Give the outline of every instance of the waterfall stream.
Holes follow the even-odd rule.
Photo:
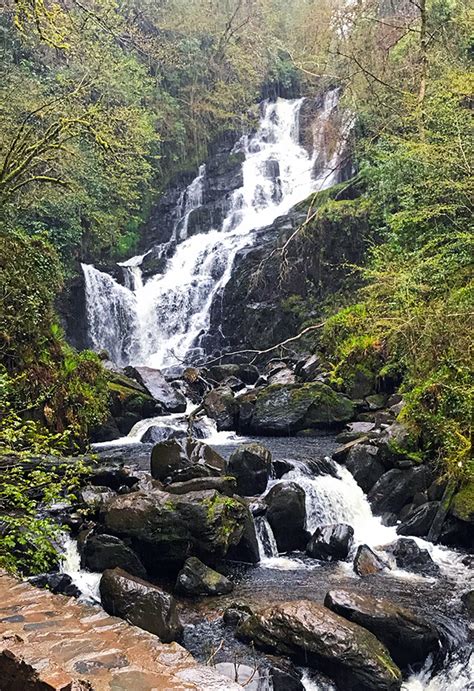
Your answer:
[[[191,359],[193,351],[198,345],[198,336],[208,330],[213,299],[229,280],[237,252],[254,241],[254,231],[269,225],[314,191],[332,186],[337,176],[337,166],[350,122],[341,130],[339,144],[330,155],[325,151],[322,134],[315,139],[319,146],[311,155],[299,142],[299,112],[304,99],[288,100],[279,98],[276,102],[264,102],[259,127],[254,134],[243,136],[234,147],[234,151],[243,153],[242,186],[233,192],[229,210],[220,228],[209,228],[207,232],[188,236],[188,224],[191,212],[202,204],[206,168],[202,164],[196,177],[179,197],[172,236],[167,246],[162,248],[162,255],[168,257],[163,273],[157,273],[144,283],[141,274],[140,265],[145,255],[134,257],[120,264],[125,273],[125,286],[120,285],[114,278],[90,265],[83,265],[86,288],[86,299],[89,337],[94,350],[106,349],[117,364],[144,364],[158,368]],[[338,89],[326,94],[317,122],[321,133],[338,105]],[[319,176],[313,175],[317,157]]]

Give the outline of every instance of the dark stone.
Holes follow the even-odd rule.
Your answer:
[[[82,555],[83,566],[94,572],[102,572],[108,569],[112,569],[119,567],[131,574],[142,578],[146,578],[146,570],[137,556],[122,540],[114,536],[103,534],[98,535],[90,535],[86,540],[83,548]]]
[[[288,660],[284,658],[279,658],[272,656],[266,656],[270,663],[269,672],[273,691],[304,691],[305,687],[301,681],[302,673]]]
[[[373,512],[377,515],[386,512],[393,512],[398,513],[402,507],[411,501],[417,492],[427,490],[433,479],[431,471],[426,466],[422,465],[417,467],[404,470],[398,469],[391,469],[381,476],[369,493],[368,498],[372,506]]]
[[[272,474],[276,479],[280,479],[286,474],[291,471],[294,467],[293,463],[290,461],[278,459],[273,461],[272,462]]]
[[[293,482],[281,482],[272,487],[265,498],[268,507],[267,518],[275,537],[279,552],[287,552],[305,548],[309,535],[305,528],[306,521],[305,492],[299,485]]]
[[[398,567],[406,570],[436,575],[439,573],[439,566],[433,562],[428,550],[420,548],[415,541],[407,538],[399,538],[390,550],[394,557]]]
[[[245,508],[245,512],[243,520],[243,532],[240,541],[236,544],[229,547],[226,558],[233,561],[255,564],[260,561],[260,555],[258,542],[254,520],[251,511],[241,498],[241,502]]]
[[[321,357],[317,354],[315,354],[310,356],[305,360],[297,364],[295,369],[295,373],[304,381],[313,381],[315,376],[320,373],[321,369]]]
[[[235,426],[235,420],[237,408],[233,392],[231,388],[227,386],[222,386],[213,390],[206,394],[203,400],[204,409],[207,415],[216,421],[218,431],[234,430]]]
[[[271,452],[261,444],[253,443],[239,447],[233,452],[229,460],[227,471],[229,475],[233,475],[237,481],[237,493],[243,496],[254,496],[262,494],[266,489],[269,478],[271,474],[272,465]]]
[[[335,524],[318,527],[311,538],[306,547],[306,553],[310,556],[317,559],[328,561],[345,560],[348,556],[353,543],[354,530],[350,525],[344,524]]]
[[[366,436],[362,436],[352,440],[345,443],[334,451],[332,455],[333,460],[339,463],[345,463],[350,451],[358,445],[368,440]]]
[[[375,598],[369,595],[343,590],[328,591],[324,602],[325,606],[340,615],[372,632],[387,648],[392,658],[400,667],[404,668],[414,664],[423,662],[430,653],[436,652],[439,648],[439,636],[435,627],[424,618],[418,616],[411,611],[384,599]]]
[[[243,621],[252,614],[252,610],[247,605],[240,603],[232,603],[224,612],[223,617],[224,621],[227,625],[235,627]]]
[[[179,413],[186,411],[186,400],[184,396],[172,386],[167,381],[159,370],[146,367],[126,367],[124,371],[129,376],[135,379],[144,386],[151,396],[167,411],[171,413]]]
[[[363,577],[375,574],[390,568],[388,564],[378,557],[376,553],[371,548],[366,545],[359,545],[354,560],[353,567],[356,574]]]
[[[195,557],[190,557],[186,561],[177,578],[175,589],[178,593],[191,597],[203,595],[216,596],[230,593],[233,589],[233,583],[224,576],[204,564]]]
[[[141,579],[130,575],[121,569],[116,569],[104,571],[100,583],[100,591],[102,606],[108,614],[123,618],[131,624],[158,636],[165,643],[181,639],[183,628],[181,624],[173,597],[156,586]]]
[[[382,476],[385,472],[385,467],[378,457],[378,447],[370,444],[364,444],[360,443],[351,448],[346,459],[346,466],[353,476],[357,483],[365,493],[369,492],[375,484]]]
[[[422,537],[427,535],[439,508],[439,502],[428,502],[412,510],[409,515],[397,528],[397,533],[403,535],[412,535]]]
[[[183,481],[192,477],[213,476],[221,474],[226,468],[226,461],[209,446],[198,440],[191,438],[180,440],[174,439],[159,443],[154,446],[151,455],[151,473],[154,479],[163,480],[178,480]],[[195,475],[191,472],[195,466],[199,466],[201,471]],[[189,471],[189,477],[183,477],[183,473],[179,476],[180,471]]]
[[[474,619],[474,590],[470,590],[462,595],[461,599],[471,619]]]
[[[101,510],[105,504],[117,494],[115,492],[107,487],[90,485],[86,485],[79,493],[79,501],[90,509],[95,510]]]
[[[133,471],[120,465],[107,465],[102,463],[94,468],[93,466],[87,479],[90,484],[109,488],[117,492],[121,486],[125,485],[131,488],[139,479]]]
[[[47,573],[31,577],[28,579],[31,584],[37,587],[43,588],[47,588],[54,594],[60,594],[68,596],[77,597],[81,596],[81,591],[74,585],[70,576],[63,573]]]
[[[191,492],[205,490],[215,490],[224,495],[231,497],[237,492],[237,484],[234,477],[227,477],[209,477],[195,478],[187,481],[179,482],[174,482],[166,486],[166,490],[171,494],[184,494]]]

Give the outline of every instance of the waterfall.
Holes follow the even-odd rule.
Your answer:
[[[267,519],[263,516],[255,517],[255,527],[259,550],[260,561],[263,562],[267,559],[275,557],[278,557],[278,550],[275,538],[273,532]]]
[[[232,194],[229,212],[220,227],[188,237],[188,224],[191,213],[202,204],[206,168],[202,164],[196,177],[181,195],[175,213],[176,220],[171,240],[163,251],[163,256],[169,257],[163,272],[155,275],[143,284],[139,266],[144,257],[135,257],[121,264],[126,271],[125,286],[121,286],[111,277],[90,266],[84,266],[89,336],[94,349],[106,349],[118,364],[144,364],[158,368],[189,360],[200,352],[196,347],[200,335],[209,328],[211,303],[229,280],[237,251],[254,241],[256,230],[267,226],[314,191],[328,187],[337,180],[336,166],[345,134],[340,133],[339,142],[331,156],[323,156],[325,164],[316,178],[313,173],[315,162],[321,151],[315,150],[312,156],[299,142],[299,112],[304,99],[288,100],[279,98],[276,102],[264,102],[259,127],[255,133],[241,137],[233,149],[244,154],[242,169],[243,185]],[[319,147],[324,147],[323,128],[333,114],[338,102],[338,89],[327,93],[317,119],[319,136],[314,138]]]

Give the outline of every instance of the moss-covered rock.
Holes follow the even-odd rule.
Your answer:
[[[454,495],[451,506],[451,513],[457,518],[463,521],[473,523],[474,521],[474,479],[471,479]]]
[[[202,563],[197,557],[189,557],[178,575],[175,588],[176,592],[189,596],[209,595],[211,596],[227,594],[233,590],[233,583],[226,577]]]

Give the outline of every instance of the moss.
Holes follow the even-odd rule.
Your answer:
[[[453,514],[461,520],[469,522],[474,522],[474,479],[471,479],[454,495],[451,508]]]

